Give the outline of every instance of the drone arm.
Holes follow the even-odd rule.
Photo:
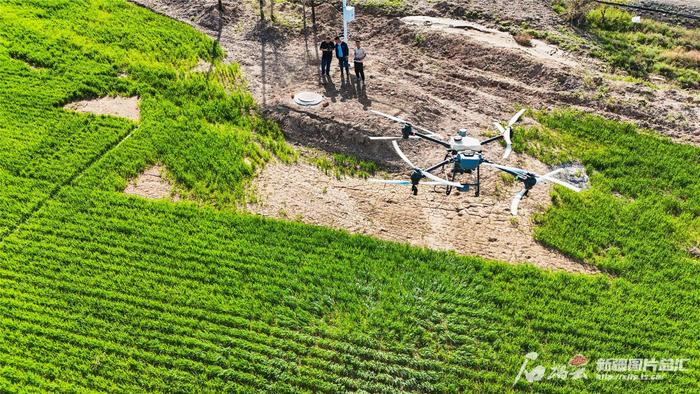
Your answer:
[[[483,145],[488,144],[493,142],[504,138],[503,135],[499,135],[485,140],[483,141],[481,141],[481,145]]]
[[[449,158],[437,164],[425,169],[424,171],[427,172],[429,172],[448,164],[452,162],[453,162],[453,158]]]
[[[425,134],[415,132],[412,134],[421,138],[440,145],[446,148],[450,149],[451,147],[452,146],[448,143],[434,137],[429,136]]]
[[[527,176],[528,172],[522,169],[504,166],[493,163],[485,159],[483,163],[489,166],[510,174],[517,177],[521,178]]]

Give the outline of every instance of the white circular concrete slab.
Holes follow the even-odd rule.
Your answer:
[[[299,105],[306,106],[312,106],[317,105],[323,100],[323,96],[317,93],[305,91],[297,93],[294,97],[294,101]]]

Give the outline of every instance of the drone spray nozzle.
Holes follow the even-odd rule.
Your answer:
[[[422,172],[416,169],[411,174],[410,178],[413,185],[418,185],[418,184],[423,177],[423,176]]]
[[[405,123],[402,129],[402,133],[403,139],[408,139],[413,133],[411,124],[407,123]]]
[[[528,190],[535,186],[536,182],[537,184],[537,179],[536,177],[532,175],[528,175],[523,182],[524,185],[526,190]]]

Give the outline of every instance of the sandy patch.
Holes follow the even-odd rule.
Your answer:
[[[173,192],[173,187],[169,181],[164,176],[164,167],[158,163],[146,170],[135,179],[129,182],[123,193],[137,195],[145,198],[154,199],[170,199],[177,202],[180,198],[178,194]]]
[[[202,59],[200,59],[196,65],[190,70],[193,72],[207,72],[212,68],[212,64]]]
[[[599,272],[596,268],[573,260],[536,242],[532,236],[533,227],[530,218],[533,213],[546,207],[550,202],[549,193],[552,186],[546,185],[533,189],[528,197],[522,201],[518,218],[514,218],[509,212],[511,197],[520,190],[520,184],[506,185],[494,171],[482,171],[482,197],[476,197],[471,193],[447,195],[429,186],[422,186],[417,196],[411,195],[409,187],[373,184],[361,179],[348,178],[339,180],[308,164],[284,165],[270,163],[253,184],[261,202],[248,206],[251,212],[267,216],[344,229],[354,233],[372,235],[382,239],[403,242],[436,249],[453,250],[461,254],[474,255],[515,263],[528,262],[545,269],[593,274]],[[525,159],[523,164],[534,164],[529,160]],[[546,168],[535,168],[540,172]]]
[[[140,120],[139,100],[139,96],[129,97],[123,97],[118,96],[114,97],[104,97],[91,100],[76,101],[67,104],[63,107],[69,110],[86,113],[90,113],[102,115],[110,115],[130,119],[136,121]]]

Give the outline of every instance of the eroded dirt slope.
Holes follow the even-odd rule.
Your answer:
[[[241,63],[252,91],[264,108],[273,111],[290,104],[292,95],[301,89],[323,92],[330,100],[323,116],[344,126],[363,122],[375,133],[384,133],[364,110],[382,103],[398,109],[430,127],[452,129],[459,126],[488,127],[492,119],[507,117],[517,104],[537,108],[573,106],[614,118],[634,121],[683,141],[700,143],[700,104],[694,95],[661,83],[663,89],[653,89],[642,84],[610,80],[604,72],[609,70],[600,62],[563,53],[561,49],[551,46],[551,62],[544,56],[531,56],[525,48],[510,48],[483,40],[477,24],[467,28],[441,29],[409,23],[401,18],[358,12],[359,17],[351,26],[351,37],[361,38],[369,54],[366,65],[369,82],[366,89],[360,89],[352,83],[341,83],[335,61],[333,65],[332,83],[324,83],[317,74],[318,56],[317,43],[326,35],[335,36],[341,25],[340,11],[326,4],[316,8],[317,33],[311,29],[310,10],[289,3],[278,5],[275,11],[278,23],[259,23],[257,11],[251,5],[224,0],[224,16],[219,26],[213,26],[211,20],[218,18],[219,13],[213,0],[197,3],[181,0],[136,0],[141,4],[194,25],[221,41],[229,60]],[[454,3],[465,10],[464,15],[481,8],[483,15],[498,15],[500,19],[531,19],[545,28],[556,28],[557,19],[547,2],[535,1],[526,3],[473,1]],[[459,13],[440,11],[452,3],[425,4],[418,2],[414,11],[435,16],[459,17]],[[306,34],[301,28],[301,19],[305,12],[307,16]],[[493,41],[500,40],[494,33]]]

